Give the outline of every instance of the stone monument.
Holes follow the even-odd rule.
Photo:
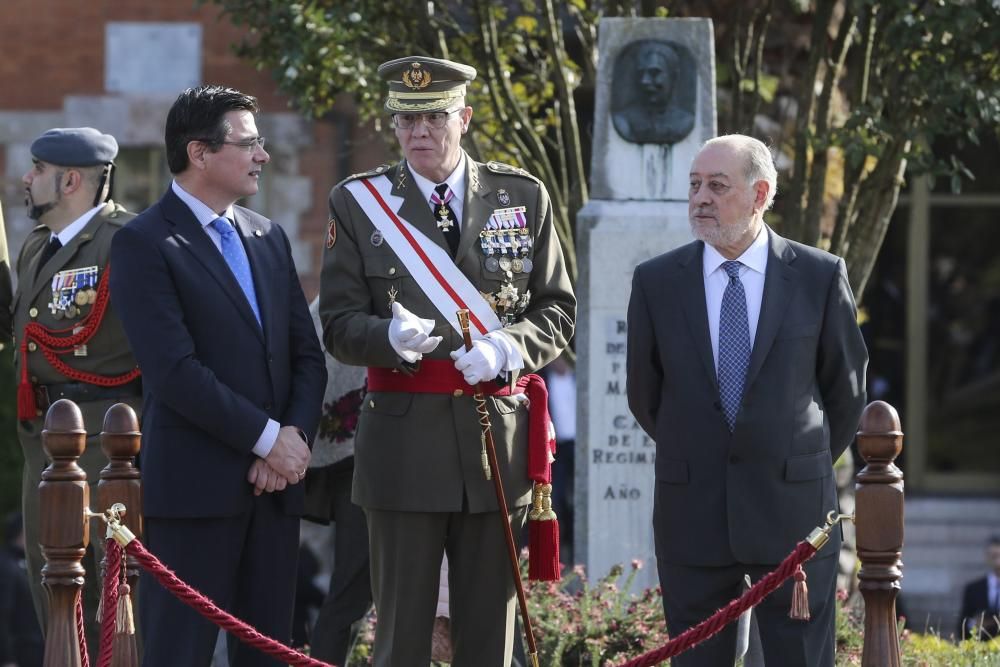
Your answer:
[[[575,559],[586,564],[591,579],[605,576],[613,565],[639,559],[645,563],[636,584],[645,587],[657,584],[652,527],[655,445],[636,423],[628,409],[625,388],[626,315],[633,269],[638,263],[692,240],[687,214],[688,170],[701,143],[716,135],[715,77],[713,28],[710,19],[651,19],[605,18],[601,20],[591,176],[591,199],[577,217],[579,258],[577,344],[578,415],[576,465]]]

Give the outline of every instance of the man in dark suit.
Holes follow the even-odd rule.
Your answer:
[[[775,194],[777,175],[768,147],[751,137],[732,135],[709,140],[695,158],[690,172],[689,218],[696,241],[641,264],[635,271],[628,315],[628,395],[630,407],[642,427],[656,442],[654,528],[658,568],[669,632],[673,637],[704,619],[737,596],[745,573],[756,581],[776,566],[837,504],[832,464],[849,445],[865,402],[866,349],[856,322],[856,309],[842,259],[780,237],[762,222]],[[834,665],[835,576],[840,533],[808,565],[810,622],[789,619],[790,581],[756,608],[767,667]],[[674,665],[730,666],[735,660],[735,625],[730,625],[713,639],[675,659]]]
[[[990,570],[987,575],[969,583],[964,587],[958,637],[962,639],[975,638],[986,641],[1000,636],[1000,573],[1000,535],[993,535],[987,546],[987,560]]]
[[[144,375],[143,468],[146,545],[183,579],[264,633],[286,643],[290,638],[304,473],[310,457],[308,445],[317,429],[326,377],[324,360],[292,259],[288,240],[281,227],[233,202],[256,193],[261,170],[269,159],[255,125],[256,99],[229,88],[204,86],[182,92],[168,114],[165,135],[168,164],[175,179],[161,200],[121,230],[112,245],[112,298]],[[213,626],[146,576],[140,598],[145,665],[209,665],[217,632]],[[235,666],[280,664],[251,648],[230,644],[231,661]]]

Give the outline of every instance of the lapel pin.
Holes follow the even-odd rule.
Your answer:
[[[262,235],[262,231],[259,229],[255,229],[254,231],[254,235],[258,237],[261,237]]]

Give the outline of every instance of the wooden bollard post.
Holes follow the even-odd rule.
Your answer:
[[[80,667],[82,660],[76,617],[76,607],[80,599],[85,573],[82,562],[89,539],[89,528],[85,513],[89,503],[89,490],[85,471],[76,463],[86,448],[86,433],[81,412],[76,404],[66,399],[60,399],[51,405],[47,413],[41,442],[52,463],[42,473],[39,487],[40,515],[40,543],[45,562],[42,571],[42,581],[49,594],[47,631],[43,667]]]
[[[140,450],[141,435],[136,414],[128,404],[119,403],[112,406],[105,415],[101,437],[101,448],[110,461],[101,472],[97,490],[97,502],[96,511],[105,512],[116,503],[122,503],[126,508],[123,524],[137,537],[141,537],[142,531],[141,496],[141,473],[135,466],[134,461]],[[136,667],[139,663],[135,634],[126,634],[115,641],[112,667]],[[139,567],[133,555],[126,555],[126,569],[131,598],[134,606]],[[102,578],[107,566],[107,554],[102,561]]]
[[[857,435],[858,448],[867,465],[857,476],[856,493],[856,536],[858,557],[860,561],[859,586],[865,601],[865,629],[861,667],[900,667],[900,650],[896,625],[895,600],[900,588],[904,526],[904,494],[903,473],[893,462],[902,450],[903,436],[897,411],[888,403],[876,401],[869,404],[863,412],[860,430]]]

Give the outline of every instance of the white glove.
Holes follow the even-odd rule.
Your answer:
[[[392,308],[393,318],[389,326],[388,335],[390,344],[400,357],[408,363],[413,363],[420,359],[422,355],[433,351],[442,340],[442,336],[429,336],[435,325],[434,320],[420,318],[409,311],[397,301],[393,303]]]
[[[451,358],[455,360],[455,368],[462,373],[466,382],[473,386],[479,383],[496,378],[506,363],[506,353],[491,340],[484,338],[473,341],[472,350],[466,351],[464,347],[450,352]]]

